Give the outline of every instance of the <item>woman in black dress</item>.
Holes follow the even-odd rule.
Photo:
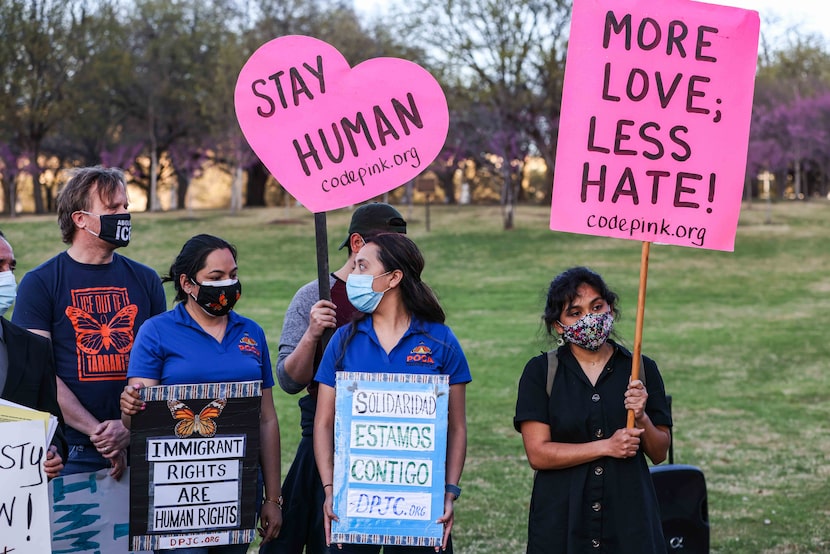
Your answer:
[[[617,311],[617,295],[609,289],[599,274],[580,266],[561,273],[550,284],[543,319],[549,334],[560,336],[552,382],[550,386],[547,353],[529,360],[520,379],[514,426],[521,432],[529,463],[536,471],[530,507],[527,553],[576,554],[580,553],[637,554],[666,553],[657,500],[645,456],[655,464],[665,460],[670,442],[671,419],[662,379],[654,361],[644,356],[641,368],[642,379],[630,381],[632,354],[609,338]],[[634,410],[635,427],[626,430],[627,412]]]

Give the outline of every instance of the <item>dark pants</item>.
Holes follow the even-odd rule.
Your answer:
[[[283,502],[283,522],[280,533],[277,538],[260,546],[259,554],[323,554],[327,553],[323,523],[322,507],[325,496],[314,457],[312,436],[315,402],[311,397],[307,396],[300,399],[302,436],[294,459],[282,486]]]

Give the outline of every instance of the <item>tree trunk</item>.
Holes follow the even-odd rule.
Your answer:
[[[414,179],[405,182],[405,192],[404,196],[403,201],[407,208],[406,220],[408,221],[412,219],[413,209],[413,199],[415,187],[415,183]]]
[[[5,202],[4,211],[10,217],[16,217],[16,196],[17,176],[18,174],[15,169],[6,172],[3,179],[4,201]]]
[[[795,163],[794,178],[794,195],[796,200],[801,199],[802,195],[802,177],[801,164],[800,159],[796,159]]]
[[[17,175],[14,175],[11,180],[8,198],[9,198],[9,213],[10,217],[16,217],[17,187]]]
[[[155,212],[160,211],[160,204],[158,196],[158,155],[155,146],[155,137],[152,140],[150,172],[150,200],[149,204],[151,212]]]
[[[41,214],[45,213],[45,209],[43,199],[43,188],[40,179],[41,171],[38,162],[39,148],[36,147],[33,152],[33,158],[30,164],[34,198],[35,212],[37,214]]]
[[[269,174],[264,165],[261,161],[258,161],[248,169],[248,176],[246,200],[246,206],[265,207],[265,197],[266,185]]]
[[[176,205],[179,209],[187,207],[189,186],[190,184],[189,176],[183,172],[182,173],[176,172],[177,176]]]
[[[545,204],[550,204],[553,200],[553,164],[549,163],[547,158],[545,158],[545,179],[549,185],[545,189],[545,196],[541,203]]]
[[[148,112],[148,127],[150,143],[150,180],[148,204],[148,211],[155,212],[160,210],[157,186],[158,164],[158,143],[155,131],[155,121],[153,104],[151,99],[149,103]]]
[[[504,162],[502,166],[502,176],[503,180],[502,191],[502,209],[504,230],[512,230],[514,226],[515,197],[512,178],[509,163]]]
[[[454,182],[455,164],[449,166],[445,165],[440,166],[436,171],[440,185],[444,192],[445,198],[445,203],[450,204],[456,204],[456,198]]]
[[[231,214],[235,214],[242,209],[242,196],[243,170],[241,166],[237,165],[234,174],[231,186],[230,208]]]
[[[53,192],[53,187],[45,187],[45,208],[47,213],[51,213],[55,211],[55,198]]]
[[[551,204],[552,200],[553,184],[554,162],[554,157],[546,154],[544,157],[546,167],[545,176],[546,182],[550,184],[545,189],[545,194],[543,200],[543,204]]]

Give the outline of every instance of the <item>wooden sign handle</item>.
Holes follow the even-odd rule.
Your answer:
[[[648,270],[648,261],[651,242],[644,241],[642,244],[639,289],[635,330],[634,347],[632,363],[631,377],[631,381],[639,379],[640,368],[642,357],[641,353],[644,315],[646,296],[646,290]],[[635,423],[634,410],[628,410],[627,417],[627,428],[633,428]]]

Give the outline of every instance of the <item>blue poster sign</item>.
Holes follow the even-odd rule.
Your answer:
[[[443,525],[435,522],[443,515],[449,386],[449,376],[438,375],[337,372],[334,435],[334,511],[340,519],[332,522],[332,543],[385,544],[415,546],[440,546],[443,536]]]

